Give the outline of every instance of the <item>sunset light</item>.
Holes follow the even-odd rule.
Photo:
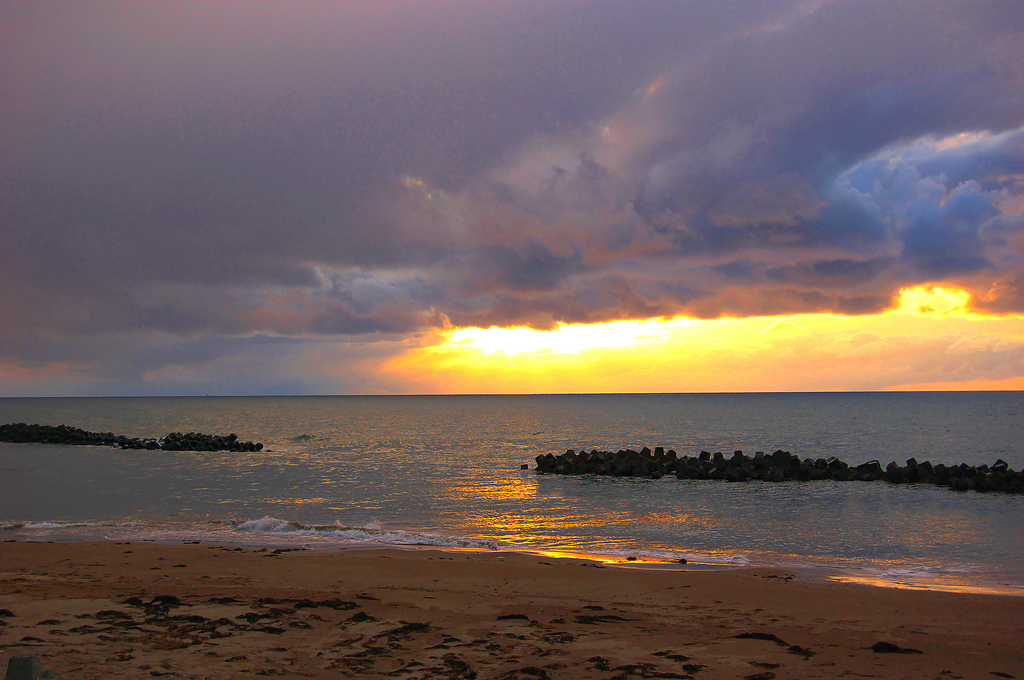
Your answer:
[[[970,301],[970,294],[963,290],[947,288],[919,286],[902,290],[900,294],[898,304],[893,313],[906,314],[944,315],[948,316],[968,314],[967,308]]]
[[[688,325],[697,321],[680,321],[666,322],[653,320],[649,321],[622,321],[588,325],[561,325],[554,330],[544,331],[524,327],[506,328],[493,327],[486,329],[471,328],[454,330],[450,335],[448,345],[457,348],[479,350],[488,356],[495,353],[514,354],[543,354],[547,353],[566,354],[577,354],[585,350],[595,348],[618,348],[652,343],[668,337],[667,326]]]
[[[1024,442],[1024,0],[837,0],[230,2],[214,0],[50,0],[4,3],[0,12],[0,576],[0,635],[18,677],[250,676],[599,677],[805,678],[1023,676],[1020,623],[1024,618]],[[910,584],[957,593],[871,593],[870,585]],[[176,604],[213,617],[184,630]]]
[[[498,353],[506,355],[529,354],[533,355],[562,354],[576,355],[591,349],[633,348],[672,341],[685,329],[706,324],[722,332],[731,327],[746,326],[746,321],[725,319],[708,321],[679,317],[667,320],[621,321],[593,324],[562,324],[551,330],[539,330],[526,327],[503,328],[497,327],[456,329],[448,334],[448,340],[439,349],[476,350],[488,356]],[[902,290],[895,308],[884,314],[903,317],[924,316],[966,316],[971,294],[959,289],[921,286]],[[798,315],[791,317],[768,317],[766,325],[758,334],[794,333],[808,326],[820,328],[842,318],[834,315]]]
[[[590,325],[563,325],[549,332],[525,328],[469,328],[450,331],[435,345],[411,351],[384,364],[385,373],[426,391],[475,392],[651,391],[678,392],[933,389],[1019,389],[1024,386],[1013,357],[1004,353],[1024,346],[1024,315],[991,316],[969,311],[970,294],[951,287],[920,286],[902,290],[893,309],[874,315],[804,314],[709,320],[677,319],[615,322]],[[987,374],[968,369],[983,356],[988,357]]]
[[[138,0],[138,15],[59,0],[73,12],[14,10],[4,49],[0,175],[5,179],[0,258],[0,395],[393,394],[444,392],[886,390],[939,385],[1002,388],[1024,381],[1024,121],[1020,112],[1022,47],[1010,22],[973,22],[966,8],[935,13],[901,3],[768,2],[749,13],[719,2],[586,4],[390,3],[380,13],[332,2],[295,12],[272,3],[243,8],[187,3],[170,10]]]

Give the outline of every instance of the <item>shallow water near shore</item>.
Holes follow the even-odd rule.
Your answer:
[[[838,457],[853,465],[870,460],[989,464],[1000,458],[1019,470],[1024,462],[1019,436],[1024,393],[920,393],[368,397],[0,399],[0,422],[61,424],[140,437],[158,437],[172,431],[229,434],[266,444],[259,453],[194,453],[0,443],[0,538],[22,540],[72,540],[83,539],[193,541],[321,548],[373,546],[431,546],[597,556],[614,563],[632,556],[651,564],[778,566],[858,582],[943,588],[977,588],[1024,593],[1024,496],[954,492],[940,487],[849,482],[738,483],[542,475],[518,469],[539,454],[584,448],[612,449],[663,445],[680,453],[789,450],[802,457]]]

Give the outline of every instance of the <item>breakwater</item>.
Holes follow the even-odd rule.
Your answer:
[[[838,481],[884,481],[894,484],[933,484],[961,491],[1024,493],[1024,472],[1014,471],[1003,460],[997,460],[992,466],[944,465],[910,459],[903,466],[891,461],[885,468],[877,459],[853,467],[835,457],[813,459],[800,457],[779,449],[767,455],[760,451],[751,456],[736,450],[731,456],[703,451],[697,456],[679,456],[676,451],[658,446],[652,451],[648,446],[638,451],[626,449],[615,452],[593,450],[577,452],[571,448],[561,455],[545,454],[536,457],[537,474],[590,474],[657,479],[670,475],[683,479],[735,482],[759,481],[772,482],[831,480]]]
[[[252,452],[261,451],[263,447],[262,443],[240,441],[234,433],[224,436],[190,432],[186,434],[172,432],[161,438],[133,438],[108,432],[104,433],[92,432],[64,425],[55,426],[19,423],[0,425],[0,441],[16,443],[38,443],[68,445],[84,445],[117,447],[123,449],[212,452],[217,451]]]

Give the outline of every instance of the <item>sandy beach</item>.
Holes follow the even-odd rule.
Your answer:
[[[632,569],[578,559],[558,559],[526,554],[409,550],[289,551],[192,544],[4,542],[0,546],[0,660],[5,670],[10,657],[38,656],[43,669],[63,678],[136,677],[235,678],[259,675],[320,678],[364,676],[415,678],[963,678],[1024,677],[1024,597],[903,590],[848,584],[809,582],[784,571],[745,569],[725,571]]]

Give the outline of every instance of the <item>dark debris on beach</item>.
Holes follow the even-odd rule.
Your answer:
[[[658,446],[653,450],[645,446],[641,451],[625,449],[614,452],[594,450],[577,452],[571,448],[561,455],[546,454],[536,457],[537,474],[589,474],[657,479],[670,474],[685,480],[720,480],[728,482],[762,481],[771,482],[833,480],[838,481],[886,481],[893,484],[929,484],[948,487],[958,491],[972,490],[982,492],[1024,493],[1024,472],[1015,471],[1000,459],[991,466],[947,465],[909,459],[903,467],[892,461],[885,468],[876,459],[857,466],[851,466],[837,458],[803,459],[787,451],[777,450],[768,456],[759,451],[751,457],[738,450],[729,458],[720,452],[712,453],[703,450],[697,457],[680,456],[673,450]]]
[[[254,452],[263,450],[263,444],[249,441],[240,441],[234,433],[224,436],[191,432],[186,434],[172,432],[161,438],[155,439],[133,438],[108,432],[104,433],[92,432],[64,425],[54,426],[34,424],[16,423],[0,425],[0,441],[16,443],[39,443],[65,445],[84,445],[117,447],[127,449],[212,452],[217,451]]]

